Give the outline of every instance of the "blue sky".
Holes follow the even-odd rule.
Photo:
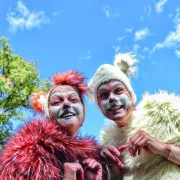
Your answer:
[[[128,0],[124,1],[112,0],[71,0],[61,1],[57,0],[35,1],[26,0],[20,1],[10,0],[0,1],[0,36],[4,36],[8,38],[9,42],[13,47],[15,53],[19,54],[28,61],[33,60],[37,61],[38,65],[38,70],[42,79],[48,78],[55,73],[71,69],[75,69],[84,73],[88,82],[99,66],[105,63],[112,64],[115,54],[119,52],[125,53],[130,51],[134,52],[139,60],[138,66],[139,70],[139,76],[135,79],[130,79],[137,95],[138,101],[142,98],[142,94],[146,91],[153,93],[161,89],[180,94],[180,84],[179,86],[180,68],[180,0],[145,0]],[[86,102],[87,116],[81,131],[84,135],[86,133],[94,135],[98,140],[100,130],[103,126],[105,118],[101,114],[95,104]]]

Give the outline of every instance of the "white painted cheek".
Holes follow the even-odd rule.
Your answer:
[[[50,107],[49,109],[49,113],[51,117],[56,118],[58,118],[58,116],[60,109],[59,107],[53,106],[55,107]]]
[[[83,113],[83,108],[82,104],[74,104],[72,107],[76,113],[77,115],[81,113]]]
[[[107,100],[103,100],[100,105],[100,108],[102,112],[107,112],[107,108],[106,108],[109,101]]]
[[[127,94],[122,94],[121,97],[120,95],[118,100],[119,102],[124,104],[126,109],[127,109],[131,106],[131,102],[129,96],[125,95]]]

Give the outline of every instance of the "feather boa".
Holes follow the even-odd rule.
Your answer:
[[[161,90],[159,93],[152,95],[148,94],[148,93],[144,95],[143,100],[139,103],[131,121],[127,127],[119,128],[112,122],[106,129],[101,132],[101,141],[103,145],[107,145],[111,144],[117,147],[126,143],[129,138],[136,132],[139,130],[144,130],[157,139],[162,142],[174,144],[180,147],[180,97],[173,94],[169,94]],[[171,162],[164,157],[159,155],[154,155],[144,151],[140,156],[132,157],[125,151],[123,155],[123,160],[125,164],[125,169],[124,180],[137,180],[141,179],[146,180],[180,180],[180,168],[175,164]]]
[[[8,141],[0,155],[0,179],[5,180],[55,180],[60,180],[63,176],[63,162],[74,162],[78,159],[80,162],[88,157],[100,160],[100,154],[101,148],[93,139],[77,137],[78,138],[70,137],[66,136],[66,134],[62,132],[58,124],[53,123],[45,120],[38,119],[28,123]]]

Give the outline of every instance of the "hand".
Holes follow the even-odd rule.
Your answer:
[[[85,179],[90,180],[102,180],[102,168],[101,164],[94,159],[88,158],[89,159],[85,159],[82,163],[84,165],[83,169],[84,167],[84,170],[85,174],[84,172]]]
[[[64,176],[63,180],[74,180],[78,179],[79,180],[84,180],[84,172],[82,166],[78,163],[64,163]]]
[[[103,155],[106,160],[108,165],[113,166],[117,166],[121,168],[124,168],[124,164],[119,160],[119,157],[121,153],[122,152],[126,149],[126,145],[120,146],[122,147],[117,148],[111,145],[110,144],[107,148],[102,151]]]
[[[137,131],[133,136],[132,135],[127,144],[127,145],[129,153],[133,156],[136,156],[136,154],[140,155],[143,149],[153,154],[161,154],[162,156],[164,149],[164,143],[161,142],[156,139],[148,134],[147,132],[140,130],[141,131]]]

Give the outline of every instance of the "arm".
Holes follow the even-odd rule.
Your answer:
[[[156,154],[161,155],[165,157],[169,160],[179,165],[180,165],[180,148],[176,146],[167,144],[159,141],[155,138],[151,136],[147,133],[146,132],[141,130],[142,131],[137,131],[130,139],[127,144],[129,153],[133,156],[136,156],[136,154],[141,154],[142,150],[143,149],[153,154]]]
[[[169,152],[168,156],[163,155],[166,157],[167,157],[168,160],[178,165],[180,165],[180,147],[178,147],[174,145],[165,144],[165,151],[169,150]]]

